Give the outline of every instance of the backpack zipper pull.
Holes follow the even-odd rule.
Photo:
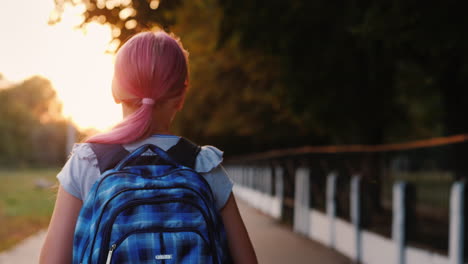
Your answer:
[[[114,250],[115,250],[116,246],[116,244],[113,244],[110,248],[108,254],[106,262],[106,264],[110,264],[111,262],[112,255]]]

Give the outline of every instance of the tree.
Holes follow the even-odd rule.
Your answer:
[[[86,7],[84,23],[99,21],[117,29],[114,37],[122,42],[140,30],[158,27],[173,31],[181,37],[191,53],[192,67],[192,88],[186,108],[176,123],[178,130],[204,142],[215,140],[234,150],[254,151],[311,144],[378,144],[394,140],[398,141],[440,135],[440,117],[433,118],[435,108],[440,105],[433,97],[441,94],[436,79],[426,81],[435,75],[418,62],[417,58],[428,58],[428,52],[444,54],[441,49],[453,42],[453,38],[441,44],[426,44],[424,37],[432,20],[451,7],[428,5],[421,8],[414,2],[381,3],[374,1],[314,1],[294,0],[287,2],[277,0],[269,1],[228,0],[164,1],[84,1],[56,0],[58,11],[67,3],[84,3]],[[414,95],[422,87],[428,90],[422,98]],[[418,102],[422,110],[414,111],[413,103]],[[419,43],[427,46],[420,50]],[[430,18],[421,18],[427,14]]]
[[[425,85],[426,91],[441,96],[441,117],[443,125],[443,134],[448,135],[468,133],[468,123],[464,121],[468,99],[468,79],[465,74],[468,70],[467,63],[467,48],[468,39],[465,33],[468,20],[463,13],[463,9],[459,1],[429,2],[423,5],[416,1],[394,1],[390,3],[372,3],[363,22],[355,27],[357,35],[371,39],[378,39],[383,42],[387,50],[391,50],[398,60],[411,65],[426,76],[431,85]],[[450,159],[452,162],[451,166],[455,169],[458,177],[468,177],[468,166],[463,159],[468,153],[468,149],[464,144],[454,145]],[[418,89],[417,86],[410,89]]]
[[[99,6],[97,1],[88,1],[84,24],[103,16],[107,18],[99,20],[121,30],[120,35],[114,35],[122,43],[128,36],[145,28],[157,27],[171,30],[181,37],[190,54],[191,66],[191,86],[185,108],[175,122],[175,128],[178,133],[187,136],[200,143],[216,144],[232,153],[248,152],[302,144],[304,139],[311,138],[298,118],[292,114],[283,98],[286,93],[276,80],[280,72],[280,66],[274,57],[241,50],[236,42],[229,40],[221,47],[219,43],[219,27],[223,14],[217,0],[198,0],[164,4],[170,1],[162,1],[156,10],[151,10],[151,3],[147,1],[127,1],[117,5],[107,5],[108,1]],[[127,22],[136,20],[137,26],[129,29],[125,26]],[[59,8],[71,1],[56,1]],[[129,9],[130,17],[119,15]],[[289,138],[284,137],[285,133],[295,133]]]
[[[2,118],[0,122],[0,163],[4,166],[51,165],[55,165],[63,163],[65,158],[65,122],[62,118],[61,113],[61,105],[58,101],[55,91],[48,80],[38,76],[34,76],[20,83],[13,84],[9,87],[0,90],[0,115]]]

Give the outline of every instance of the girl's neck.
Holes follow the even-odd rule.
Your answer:
[[[154,124],[154,121],[153,124],[153,129],[151,130],[151,134],[155,135],[156,134],[164,135],[168,135],[172,134],[170,132],[169,126],[163,128],[158,125]]]
[[[175,116],[177,109],[168,107],[160,107],[156,106],[153,110],[152,119],[151,130],[151,134],[171,134],[170,131],[171,123]],[[123,116],[124,118],[132,113],[138,109],[128,105],[123,102],[122,107]]]

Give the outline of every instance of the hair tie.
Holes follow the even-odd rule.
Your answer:
[[[142,100],[142,104],[153,105],[154,105],[155,101],[151,98],[143,98]]]

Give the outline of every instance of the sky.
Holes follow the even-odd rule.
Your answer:
[[[111,38],[111,31],[109,27],[93,23],[87,26],[85,30],[75,28],[82,20],[82,7],[71,7],[66,8],[62,21],[55,25],[51,26],[46,23],[54,8],[54,0],[0,0],[0,72],[8,81],[17,82],[34,75],[40,75],[50,80],[57,92],[58,98],[63,104],[63,113],[65,117],[70,118],[80,129],[95,128],[102,130],[106,130],[121,119],[121,111],[120,106],[114,103],[111,94],[111,84],[113,69],[113,55],[107,52]]]

